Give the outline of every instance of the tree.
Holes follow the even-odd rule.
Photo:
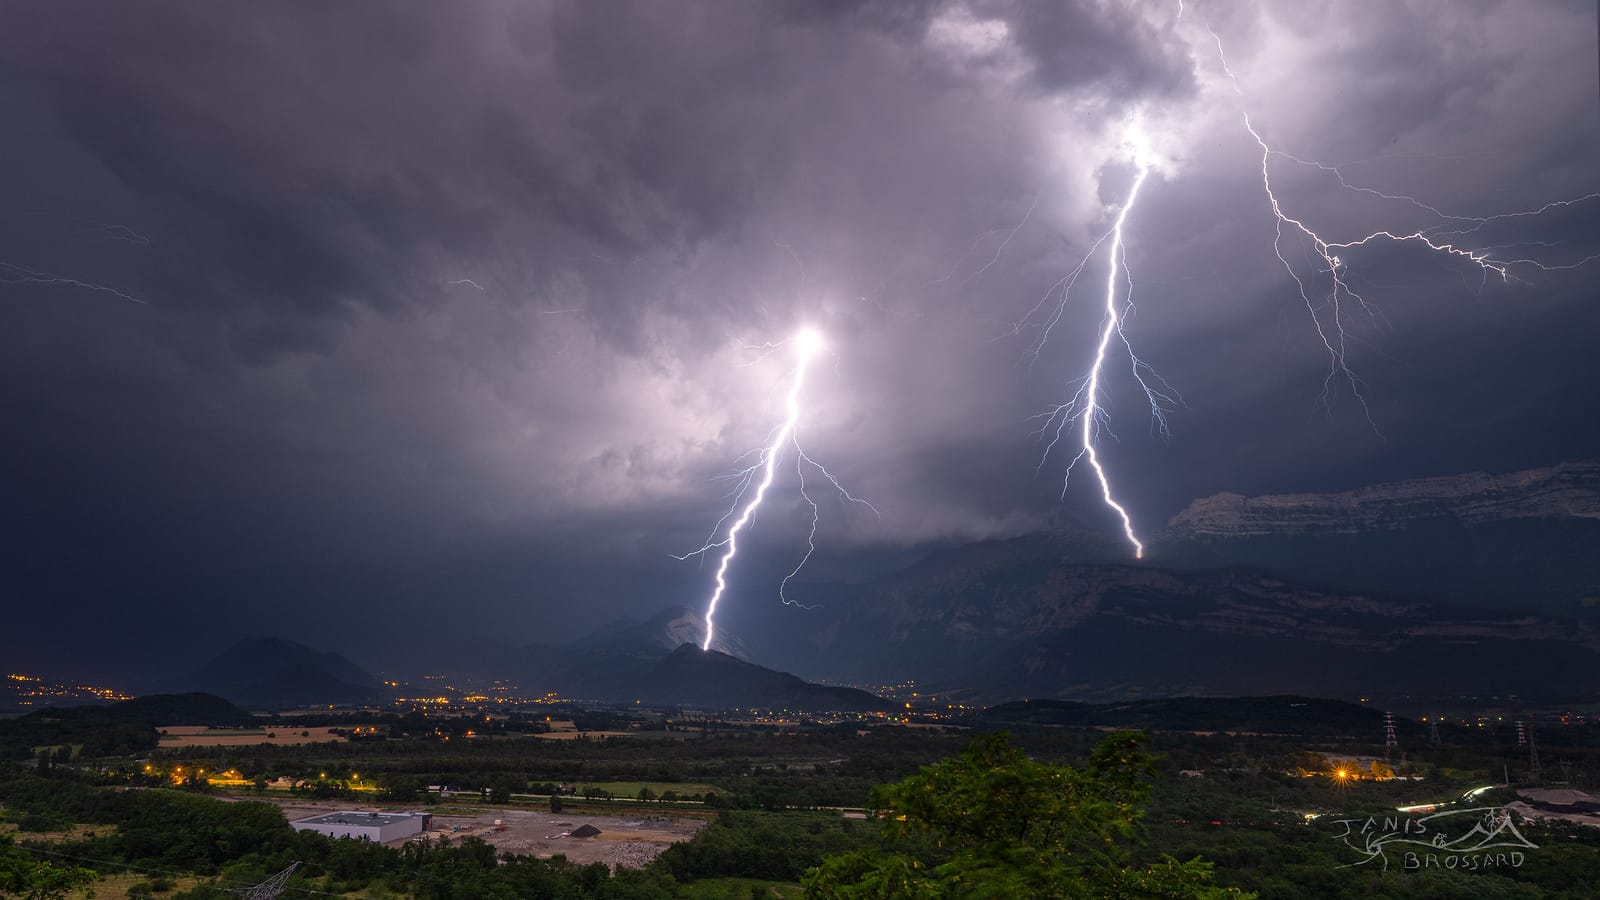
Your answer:
[[[1001,735],[980,736],[964,751],[898,783],[875,789],[870,802],[882,829],[878,846],[830,858],[805,876],[806,897],[863,900],[1002,897],[1057,898],[1242,898],[1250,895],[1211,884],[1211,864],[1196,858],[1183,863],[1171,858],[1142,870],[1128,867],[1126,847],[1136,838],[1135,826],[1155,773],[1154,758],[1142,750],[1143,734],[1119,731],[1103,739],[1083,768],[1045,765],[1030,759]]]
[[[98,879],[98,873],[93,870],[72,865],[58,865],[49,861],[38,860],[16,847],[11,837],[0,837],[0,897],[17,897],[26,900],[60,900],[79,890],[89,897],[94,896],[90,886]]]

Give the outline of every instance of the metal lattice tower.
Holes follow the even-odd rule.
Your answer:
[[[1430,743],[1436,745],[1441,743],[1437,718],[1430,721]]]
[[[1536,745],[1531,727],[1527,733],[1527,744],[1529,752],[1530,776],[1534,782],[1538,782],[1541,774],[1541,766]]]
[[[1524,746],[1528,743],[1527,738],[1527,734],[1523,722],[1519,720],[1516,724],[1516,746],[1520,747]]]
[[[229,893],[235,894],[248,900],[274,900],[285,891],[288,879],[301,863],[296,861],[264,882],[247,888],[230,889]]]
[[[1384,715],[1385,747],[1386,755],[1392,750],[1397,747],[1397,739],[1394,721],[1394,716],[1392,712],[1386,712]]]

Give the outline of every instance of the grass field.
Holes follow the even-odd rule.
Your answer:
[[[149,884],[153,878],[162,877],[156,873],[122,872],[105,875],[93,884],[94,900],[127,900],[129,889],[138,884]],[[172,886],[157,897],[179,891],[187,891],[202,882],[201,878],[189,876],[165,876]]]
[[[641,789],[647,788],[658,798],[669,790],[681,796],[704,794],[727,794],[725,790],[711,785],[696,783],[644,781],[616,781],[614,782],[579,782],[577,798],[581,799],[585,790],[590,788],[607,791],[619,799],[632,799],[637,797]]]
[[[0,834],[15,833],[22,839],[52,843],[58,843],[66,841],[77,841],[100,836],[107,836],[116,832],[116,826],[108,824],[75,824],[65,831],[35,832],[21,832],[16,823],[0,822]]]

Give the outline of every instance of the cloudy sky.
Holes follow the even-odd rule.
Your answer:
[[[882,517],[823,493],[815,579],[853,578],[940,545],[1066,525],[1116,532],[1083,472],[1062,492],[1066,454],[1043,462],[1032,416],[1069,397],[1091,358],[1104,311],[1105,245],[1068,297],[1051,292],[1106,232],[1133,181],[1130,123],[1142,123],[1153,169],[1128,219],[1129,341],[1181,396],[1159,437],[1119,344],[1107,359],[1102,456],[1141,533],[1152,534],[1196,496],[1347,488],[1383,479],[1536,466],[1600,454],[1597,261],[1565,269],[1600,250],[1600,198],[1480,223],[1600,191],[1595,5],[1575,2],[1187,3],[846,3],[795,3],[9,4],[0,13],[0,386],[5,607],[0,652],[12,667],[84,675],[180,662],[244,634],[284,634],[377,662],[434,648],[560,640],[609,619],[702,600],[709,573],[670,556],[696,547],[728,505],[726,473],[775,426],[794,360],[778,343],[806,324],[826,333],[829,351],[808,378],[802,433],[807,450]],[[1367,412],[1330,368],[1316,325],[1332,326],[1327,266],[1292,232],[1280,245],[1316,311],[1274,254],[1274,220],[1244,113],[1277,151],[1269,169],[1283,210],[1333,241],[1428,228],[1514,264],[1505,280],[1461,258],[1382,241],[1340,253],[1340,274],[1369,308],[1344,299],[1339,316]],[[770,585],[801,551],[809,512],[784,473],[751,535],[745,585]]]

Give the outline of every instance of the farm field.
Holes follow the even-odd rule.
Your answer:
[[[582,796],[586,789],[603,790],[618,798],[636,798],[642,790],[649,790],[657,799],[670,791],[681,797],[686,796],[709,794],[729,794],[726,790],[712,785],[701,783],[668,782],[658,781],[615,781],[593,782],[577,782],[578,796]]]

